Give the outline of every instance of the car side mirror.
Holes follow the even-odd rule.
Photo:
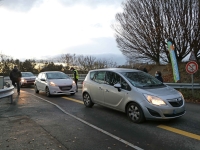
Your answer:
[[[43,78],[39,79],[42,81],[47,81]]]
[[[114,87],[118,89],[119,93],[121,90],[121,84],[117,83],[118,84],[114,84]]]

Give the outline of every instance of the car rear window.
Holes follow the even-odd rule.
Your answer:
[[[22,77],[29,77],[34,76],[34,74],[30,72],[23,72],[22,75]]]

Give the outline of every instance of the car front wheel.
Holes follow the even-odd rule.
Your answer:
[[[34,90],[35,88],[35,93],[39,93],[39,89],[38,91],[36,84],[35,86]]]
[[[135,122],[136,123],[142,123],[145,119],[143,112],[141,108],[138,104],[134,103],[130,103],[127,107],[127,115],[131,121]]]
[[[48,87],[46,87],[46,96],[49,97],[51,96],[50,92]]]
[[[85,106],[88,107],[92,107],[94,104],[91,99],[90,95],[88,93],[84,93],[83,96],[83,101]]]

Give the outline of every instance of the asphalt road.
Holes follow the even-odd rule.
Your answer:
[[[166,121],[147,121],[141,124],[136,124],[130,121],[126,115],[126,114],[100,106],[101,105],[95,105],[91,108],[87,108],[83,105],[81,93],[81,90],[73,96],[66,95],[58,96],[46,97],[45,93],[41,92],[39,94],[35,94],[33,88],[21,88],[21,90],[29,93],[33,96],[36,96],[53,103],[59,106],[62,110],[66,112],[66,116],[74,119],[82,123],[87,126],[87,130],[93,131],[88,136],[96,137],[92,140],[87,142],[91,142],[98,147],[98,144],[102,144],[104,143],[97,143],[100,141],[94,139],[98,138],[102,138],[98,133],[104,134],[109,137],[115,139],[115,142],[110,144],[113,145],[107,148],[109,149],[118,149],[117,145],[123,144],[125,149],[134,149],[138,150],[142,149],[149,150],[200,150],[200,104],[186,103],[186,114],[178,119]],[[44,129],[51,132],[49,128]],[[87,137],[84,138],[87,139]]]

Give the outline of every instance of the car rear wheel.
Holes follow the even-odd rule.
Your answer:
[[[49,97],[51,96],[50,92],[48,87],[46,87],[46,96]]]
[[[83,96],[83,101],[85,106],[88,107],[92,107],[94,104],[91,99],[90,95],[88,93],[84,93]]]
[[[138,104],[134,103],[130,103],[127,107],[127,115],[131,121],[135,122],[136,123],[142,123],[145,119],[143,112],[141,108]]]
[[[39,89],[38,91],[36,84],[35,86],[34,90],[35,88],[35,93],[39,93]]]

